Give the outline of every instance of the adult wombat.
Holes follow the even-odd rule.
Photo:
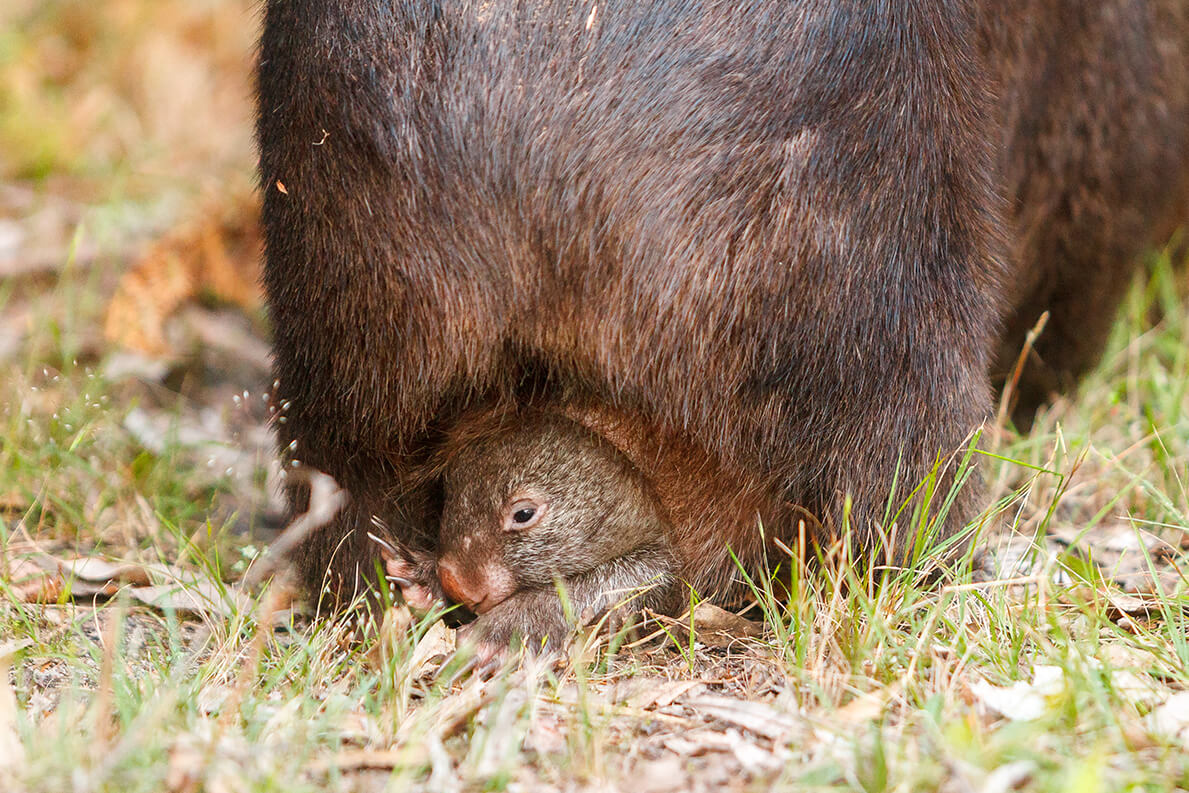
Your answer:
[[[852,3],[836,0],[798,2],[359,2],[355,0],[268,0],[261,48],[258,128],[267,255],[265,280],[275,335],[276,373],[285,410],[280,443],[304,463],[330,473],[352,494],[351,507],[304,545],[299,560],[310,588],[350,597],[376,569],[377,552],[366,536],[374,519],[406,544],[434,547],[441,495],[413,474],[465,412],[479,406],[594,407],[688,447],[687,488],[698,487],[705,458],[756,485],[772,503],[794,504],[817,516],[831,537],[847,517],[861,543],[898,557],[912,537],[885,524],[888,509],[936,470],[933,492],[950,487],[954,456],[990,410],[992,369],[1005,374],[1039,311],[1053,314],[1019,390],[1024,414],[1092,361],[1135,254],[1161,234],[1183,204],[1186,113],[1184,10],[1173,0]],[[952,532],[976,512],[980,488],[972,481],[957,497],[939,531]],[[305,493],[294,487],[294,509],[303,510]]]

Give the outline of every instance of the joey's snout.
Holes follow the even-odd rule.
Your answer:
[[[510,571],[502,564],[491,562],[486,563],[469,560],[463,561],[448,555],[438,561],[438,576],[444,593],[457,603],[464,605],[476,614],[485,612],[515,593],[516,586]]]

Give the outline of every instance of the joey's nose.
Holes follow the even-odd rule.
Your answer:
[[[459,564],[453,560],[444,558],[438,563],[438,575],[443,591],[454,602],[464,605],[478,614],[488,594],[487,590],[483,583],[468,575],[461,570]]]

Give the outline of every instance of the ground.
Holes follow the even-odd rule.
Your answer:
[[[283,586],[261,587],[265,544],[283,529],[269,426],[267,327],[257,296],[249,75],[257,10],[249,1],[11,0],[0,15],[0,791],[615,790],[783,790],[1092,791],[1189,789],[1189,315],[1185,264],[1155,250],[1129,295],[1102,363],[1077,393],[1043,411],[1028,434],[998,422],[985,430],[977,457],[991,485],[976,553],[937,583],[913,570],[858,576],[837,563],[799,572],[793,595],[778,599],[757,581],[755,609],[740,618],[698,605],[692,631],[672,622],[631,638],[589,636],[561,660],[526,664],[489,679],[467,674],[450,629],[392,608],[383,626],[352,629],[298,608]]]

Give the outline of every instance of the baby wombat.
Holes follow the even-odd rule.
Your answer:
[[[647,608],[667,611],[676,605],[678,578],[685,572],[673,549],[670,517],[648,479],[608,440],[568,417],[535,411],[497,414],[480,419],[479,437],[446,460],[436,573],[445,596],[480,615],[474,629],[495,646],[505,646],[515,633],[542,639],[558,639],[571,628],[557,589],[561,585],[574,617],[597,618],[620,604],[631,611]]]
[[[569,410],[567,415],[525,407],[465,415],[444,442],[435,468],[442,478],[442,507],[435,555],[390,557],[387,572],[401,585],[407,600],[423,607],[438,593],[480,615],[474,629],[492,646],[504,646],[514,634],[553,641],[569,631],[573,620],[599,618],[611,611],[612,625],[643,608],[674,614],[688,601],[690,587],[701,597],[736,595],[736,562],[755,567],[764,551],[761,523],[781,515],[781,504],[765,497],[762,485],[737,472],[729,473],[674,439],[659,438],[626,416],[595,409]],[[699,478],[690,482],[689,464],[699,464]],[[558,593],[559,585],[570,610],[568,616]]]

